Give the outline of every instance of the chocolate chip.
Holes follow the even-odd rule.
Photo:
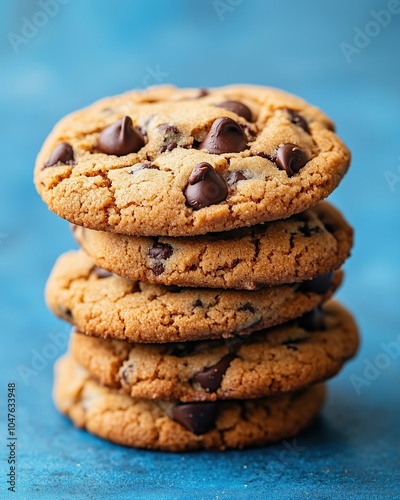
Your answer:
[[[128,116],[124,116],[121,120],[105,128],[100,134],[97,145],[98,149],[102,152],[110,155],[123,156],[134,152],[138,152],[144,145],[144,140],[142,135],[139,130],[133,127],[131,118]]]
[[[172,413],[174,419],[185,427],[194,434],[199,435],[206,432],[214,425],[217,414],[217,403],[191,403],[189,404],[185,404],[179,405],[173,408]]]
[[[129,373],[134,366],[134,364],[133,363],[129,363],[124,367],[122,371],[121,376],[125,383],[129,384]]]
[[[181,132],[176,126],[165,123],[158,126],[158,130],[164,135],[163,144],[160,148],[160,154],[167,151],[171,151],[177,147],[177,143],[181,136]]]
[[[170,285],[165,287],[169,293],[180,293],[182,291],[182,287],[180,287],[176,285]]]
[[[206,96],[209,95],[209,91],[208,90],[204,88],[200,88],[197,96],[195,97],[198,99]]]
[[[162,262],[157,262],[152,265],[151,269],[155,275],[155,276],[159,276],[160,275],[164,272],[165,268]]]
[[[285,144],[279,147],[274,158],[275,163],[277,164],[279,168],[286,171],[288,176],[292,176],[302,168],[309,161],[304,151],[299,147],[293,144]]]
[[[310,237],[314,234],[320,233],[321,232],[321,228],[318,226],[314,226],[310,227],[308,222],[305,222],[304,225],[299,227],[298,230],[306,237]]]
[[[188,183],[184,192],[188,206],[189,206],[196,210],[218,203],[225,200],[228,192],[226,183],[216,172],[214,168],[209,163],[203,162],[195,166],[188,180]]]
[[[324,316],[321,307],[316,307],[315,309],[307,313],[302,316],[297,320],[297,324],[302,328],[308,331],[313,331],[324,330],[325,328]]]
[[[216,106],[227,110],[232,112],[250,122],[252,121],[252,113],[250,109],[244,104],[238,101],[233,100],[229,100],[215,105]]]
[[[307,121],[300,115],[295,111],[291,109],[286,110],[289,116],[290,121],[297,126],[303,129],[305,132],[310,133],[309,127]]]
[[[95,266],[92,271],[97,277],[98,279],[102,279],[107,278],[114,275],[110,272],[97,266]]]
[[[59,314],[63,317],[67,319],[69,321],[73,321],[73,315],[71,309],[67,308],[63,306],[59,305],[58,308]]]
[[[201,300],[200,299],[196,299],[193,303],[193,306],[194,308],[199,307],[203,307],[203,304]]]
[[[243,180],[247,180],[247,178],[243,173],[243,172],[239,170],[235,170],[235,171],[228,172],[226,176],[226,180],[228,183],[229,184],[235,184],[240,181]]]
[[[227,117],[215,119],[210,130],[204,140],[199,144],[199,149],[205,149],[210,153],[220,154],[223,153],[237,153],[247,149],[247,138],[239,124],[233,120]]]
[[[175,142],[172,143],[167,145],[165,145],[161,146],[159,151],[161,152],[159,153],[163,153],[167,151],[171,151],[177,147],[177,143]]]
[[[253,305],[248,302],[238,308],[238,311],[243,311],[248,312],[255,313],[255,309],[254,309]]]
[[[51,154],[49,158],[45,164],[43,168],[51,167],[52,166],[66,164],[71,166],[75,165],[74,156],[73,150],[71,145],[65,142],[58,144]]]
[[[258,156],[266,159],[272,162],[275,162],[275,159],[276,155],[272,156],[264,152],[259,152],[255,154],[254,155],[254,156]]]
[[[180,343],[175,343],[167,346],[167,353],[172,356],[174,356],[180,358],[185,357],[192,354],[195,350],[196,346],[196,342],[184,342]]]
[[[245,133],[249,141],[252,142],[256,139],[257,135],[257,130],[253,127],[255,126],[250,126],[249,124],[243,123],[245,124],[240,124],[240,125]]]
[[[298,289],[299,291],[307,293],[309,292],[318,294],[323,295],[330,289],[333,281],[333,273],[331,272],[324,275],[319,276],[311,280],[305,281],[301,283]]]
[[[165,123],[163,124],[162,124],[157,127],[159,130],[160,131],[167,134],[168,135],[179,135],[180,133],[179,129],[176,126]]]
[[[200,384],[202,388],[215,393],[220,386],[223,377],[231,362],[235,358],[235,354],[231,353],[227,353],[219,362],[212,366],[195,375],[194,380]]]
[[[325,228],[329,233],[334,234],[338,229],[338,228],[335,224],[327,223],[325,221],[324,226]]]
[[[152,258],[159,259],[166,259],[170,257],[173,253],[173,249],[171,245],[165,243],[161,243],[157,241],[155,242],[154,242],[152,247],[148,250],[148,256]]]

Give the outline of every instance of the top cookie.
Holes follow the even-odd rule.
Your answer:
[[[320,111],[299,98],[275,89],[245,85],[225,87],[204,92],[163,87],[128,93],[98,102],[61,120],[46,141],[38,157],[35,172],[36,187],[51,210],[71,222],[88,228],[134,235],[155,236],[185,236],[232,229],[284,218],[303,211],[329,195],[338,184],[348,168],[350,157],[349,151],[334,133],[332,122]]]

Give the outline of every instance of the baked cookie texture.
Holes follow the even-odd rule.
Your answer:
[[[313,386],[304,391],[281,396],[243,401],[225,401],[213,403],[198,403],[185,406],[173,402],[153,401],[132,398],[113,389],[103,387],[93,380],[85,369],[81,367],[70,357],[64,357],[57,362],[55,370],[54,400],[58,409],[70,418],[77,427],[84,428],[93,434],[116,443],[128,446],[169,451],[187,451],[197,449],[213,449],[242,448],[250,446],[259,446],[292,437],[310,424],[323,404],[325,393],[323,385]]]
[[[59,258],[47,283],[46,296],[49,307],[57,315],[73,324],[88,335],[138,342],[175,342],[206,339],[229,338],[238,333],[243,334],[269,327],[300,316],[329,298],[343,280],[341,270],[300,284],[284,285],[253,291],[169,287],[138,282],[110,274],[95,266],[91,258],[81,251],[66,253]]]
[[[200,93],[196,90],[182,90],[167,86],[132,92],[102,100],[61,120],[45,142],[38,156],[34,176],[37,190],[52,211],[71,222],[91,229],[143,236],[186,236],[233,229],[285,218],[304,211],[329,195],[337,186],[349,166],[350,152],[334,132],[332,121],[319,110],[299,98],[276,89],[244,85],[232,85]]]
[[[355,319],[331,297],[343,280],[342,265],[352,250],[353,231],[341,214],[324,199],[336,188],[350,165],[350,152],[335,133],[332,121],[320,110],[301,99],[277,89],[243,84],[205,90],[160,86],[107,98],[60,120],[46,140],[38,156],[34,174],[35,185],[49,209],[70,222],[81,250],[60,256],[46,285],[46,301],[54,313],[74,325],[69,353],[55,364],[54,400],[58,409],[77,425],[102,438],[127,446],[168,451],[239,448],[262,445],[292,437],[310,424],[323,404],[325,392],[322,382],[335,375],[357,351],[359,340]]]
[[[300,390],[327,379],[338,373],[345,361],[355,355],[358,345],[358,332],[353,318],[344,308],[333,300],[323,305],[322,311],[316,311],[289,323],[260,332],[244,338],[238,336],[228,341],[209,341],[172,344],[143,344],[104,340],[74,332],[71,337],[70,352],[78,363],[87,369],[93,378],[103,385],[119,389],[135,398],[179,400],[183,402],[198,401],[213,401],[217,399],[235,399],[258,398]]]
[[[79,226],[73,226],[73,233],[79,244],[98,266],[123,277],[150,283],[191,287],[228,288],[251,290],[263,287],[303,281],[339,268],[350,254],[353,241],[353,231],[340,213],[331,205],[326,202],[320,202],[311,209],[282,221],[277,221],[251,227],[237,229],[223,233],[212,233],[202,236],[174,238],[168,237],[139,237],[89,230]]]

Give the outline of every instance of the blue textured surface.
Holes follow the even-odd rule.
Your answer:
[[[38,1],[15,1],[0,4],[0,128],[1,162],[0,261],[1,277],[0,498],[11,496],[6,489],[6,383],[11,380],[17,382],[17,498],[233,498],[400,498],[400,413],[399,392],[400,299],[399,218],[400,180],[399,111],[399,68],[400,14],[395,15],[377,30],[370,11],[387,9],[394,1],[310,1],[224,0],[219,5],[227,10],[219,18],[212,1],[66,1],[48,22],[37,13],[43,10]],[[35,156],[54,123],[66,113],[107,95],[157,82],[151,75],[158,69],[163,73],[158,79],[182,86],[210,86],[236,82],[247,82],[278,86],[303,96],[330,114],[353,152],[352,169],[332,197],[357,230],[353,258],[346,264],[347,280],[339,296],[356,315],[364,337],[360,354],[330,385],[330,395],[322,417],[313,428],[293,441],[264,449],[221,453],[171,454],[129,450],[106,443],[76,429],[54,410],[51,400],[52,361],[65,350],[49,339],[50,334],[65,338],[69,329],[46,310],[43,300],[44,283],[56,256],[73,246],[67,224],[49,212],[34,191],[31,179]],[[22,34],[23,17],[44,24],[35,35],[13,48],[9,33]],[[377,36],[359,41],[366,45],[346,61],[340,43],[353,44],[356,26]],[[362,377],[366,382],[356,393],[354,376]],[[363,374],[369,362],[381,366],[373,372]],[[21,376],[21,367],[36,369],[35,374]],[[392,343],[393,352],[390,358],[382,345]],[[49,357],[38,367],[38,354]]]

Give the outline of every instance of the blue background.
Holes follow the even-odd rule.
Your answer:
[[[381,344],[400,343],[400,299],[399,216],[400,172],[399,56],[400,14],[395,16],[346,61],[340,43],[354,44],[355,28],[374,30],[370,10],[386,9],[389,1],[251,0],[224,0],[229,9],[218,15],[212,0],[68,1],[47,23],[37,13],[43,10],[36,0],[0,3],[0,133],[1,155],[0,198],[1,311],[0,498],[6,498],[6,383],[17,382],[18,498],[301,498],[400,498],[400,405],[399,400],[400,356],[389,358]],[[329,113],[337,124],[339,133],[353,151],[352,169],[330,199],[339,206],[356,229],[356,245],[351,259],[346,265],[347,281],[338,296],[354,311],[364,336],[360,353],[330,385],[330,395],[322,417],[313,428],[293,441],[264,449],[219,453],[171,454],[129,450],[106,443],[76,429],[53,409],[51,393],[53,359],[64,351],[48,338],[49,333],[66,339],[68,328],[45,309],[42,290],[56,256],[73,246],[67,223],[49,212],[33,189],[32,172],[36,153],[55,122],[64,115],[101,97],[149,84],[168,82],[181,86],[207,87],[243,81],[280,87],[300,95]],[[21,34],[25,17],[44,24],[25,44],[12,46],[9,33]],[[21,366],[33,368],[38,353],[47,357],[34,375],[21,377]],[[368,381],[363,373],[368,362],[381,365]],[[353,375],[364,378],[367,383],[356,392]],[[150,74],[158,68],[163,74],[158,81]]]

